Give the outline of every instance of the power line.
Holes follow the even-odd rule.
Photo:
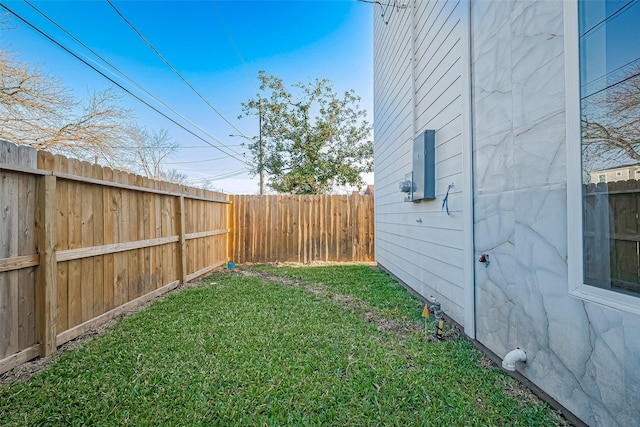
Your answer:
[[[0,6],[6,10],[18,19],[31,28],[75,58],[83,63],[128,94],[132,96],[139,101],[190,134],[214,148],[230,157],[235,159],[248,166],[252,166],[249,162],[234,155],[229,153],[216,145],[205,139],[155,107],[136,94],[132,92],[97,68],[55,39],[47,34],[2,2]]]
[[[192,183],[210,180],[211,181],[219,180],[229,178],[243,174],[247,172],[246,170],[238,170],[236,171],[230,172],[223,174],[215,176],[211,176],[199,178],[191,179],[190,178],[189,182]]]
[[[580,99],[584,100],[590,97],[598,94],[609,89],[627,81],[636,77],[640,76],[640,72],[638,72],[624,79],[612,84],[605,87],[597,91],[585,96]]]
[[[227,157],[217,157],[219,158],[215,158],[200,160],[191,161],[171,162],[164,162],[165,165],[173,165],[188,164],[203,163],[225,159]]]
[[[618,15],[625,9],[636,2],[636,0],[630,0],[630,1],[621,7],[612,14],[610,16],[606,17],[594,25],[578,37],[581,38],[586,37],[589,33],[593,31],[604,23],[612,19]]]
[[[216,142],[228,148],[233,146],[225,144],[193,122],[181,114],[151,93],[130,77],[103,57],[88,46],[67,30],[27,0],[24,0],[25,3],[79,44],[105,63],[114,70],[146,94],[185,121],[193,126]],[[243,155],[232,149],[229,149],[236,155]]]
[[[202,149],[207,148],[208,150],[208,147],[200,145],[194,146],[183,146],[179,145],[175,148],[180,149]],[[175,145],[158,146],[160,145],[147,146],[143,145],[139,147],[140,148],[144,149],[159,148],[173,148],[174,146]],[[225,144],[225,147],[238,147],[243,146],[242,144],[238,144],[230,145]],[[137,149],[139,148],[137,147],[129,147],[132,148]]]
[[[614,73],[636,62],[640,61],[640,57],[635,59],[625,64],[620,66],[615,69],[608,72],[582,85],[584,87],[586,87],[593,83]]]
[[[259,90],[255,83],[254,79],[250,72],[249,68],[242,55],[223,17],[218,8],[217,4],[213,1],[212,5],[222,25],[229,40],[240,60],[246,73],[249,80],[258,93]]]
[[[211,109],[228,124],[237,132],[244,136],[243,132],[241,131],[220,113],[200,92],[196,90],[182,74],[174,67],[170,63],[137,29],[116,7],[110,0],[105,0],[119,16],[138,36],[179,78]]]

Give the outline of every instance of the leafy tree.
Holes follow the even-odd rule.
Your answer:
[[[243,113],[240,117],[260,115],[262,124],[262,144],[257,136],[248,146],[254,167],[253,173],[264,171],[268,178],[267,185],[278,192],[298,194],[316,194],[327,193],[338,186],[359,186],[363,184],[360,173],[372,171],[373,144],[370,139],[371,125],[365,120],[366,112],[359,107],[360,98],[348,90],[342,97],[334,92],[330,81],[326,79],[317,79],[306,84],[300,83],[292,85],[293,90],[287,89],[279,77],[266,75],[264,71],[259,72],[261,94],[242,104]]]

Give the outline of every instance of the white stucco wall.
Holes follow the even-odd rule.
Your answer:
[[[640,358],[640,316],[584,301],[569,295],[568,263],[582,263],[582,259],[569,259],[567,253],[568,223],[581,214],[579,207],[570,213],[567,208],[567,169],[570,162],[580,162],[579,158],[567,159],[567,144],[580,142],[566,140],[566,96],[565,89],[564,4],[560,1],[479,2],[472,2],[471,37],[473,76],[475,220],[474,231],[476,251],[489,253],[493,261],[489,268],[476,268],[476,305],[477,339],[500,356],[518,346],[526,350],[528,359],[521,372],[589,425],[608,426],[640,426],[640,378],[637,362]],[[579,75],[567,77],[577,83]]]

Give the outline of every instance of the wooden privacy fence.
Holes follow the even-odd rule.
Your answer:
[[[156,181],[25,147],[19,147],[5,141],[0,141],[0,374],[34,357],[52,353],[57,346],[78,336],[92,327],[174,288],[179,284],[205,274],[227,262],[229,201],[227,195]]]
[[[303,196],[285,195],[253,196],[244,195],[231,197],[233,204],[233,209],[231,217],[230,259],[238,263],[247,262],[285,262],[338,261],[374,261],[374,197],[354,194],[349,196],[333,195]]]
[[[586,283],[601,287],[619,289],[623,291],[640,292],[640,181],[633,180],[615,182],[590,184],[584,186],[585,205],[584,222],[585,257],[584,272]]]

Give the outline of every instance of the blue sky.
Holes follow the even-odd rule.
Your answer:
[[[240,103],[257,94],[258,69],[279,76],[288,84],[319,78],[329,78],[338,92],[353,89],[362,97],[362,105],[368,112],[370,122],[373,109],[372,64],[372,31],[373,5],[353,0],[315,1],[113,1],[114,5],[207,100],[223,116],[249,137],[257,134],[259,123],[251,118],[236,119],[241,112]],[[129,27],[104,0],[96,1],[31,1],[31,3],[146,89],[234,150],[242,151],[241,139],[228,136],[238,132],[226,123],[175,75]],[[84,98],[86,93],[112,86],[108,81],[30,28],[14,19],[6,18],[9,29],[0,30],[0,45],[18,53],[20,59],[39,66],[52,75],[60,77],[76,96]],[[244,167],[240,162],[228,158],[212,161],[202,161],[226,156],[160,116],[131,97],[126,96],[123,105],[134,108],[139,123],[151,129],[166,129],[183,148],[167,167],[179,169],[195,180],[238,172]],[[88,58],[92,56],[23,1],[9,1],[3,3],[72,50]],[[250,179],[246,173],[225,179],[214,180],[211,185],[231,193],[256,193],[257,177]],[[117,78],[126,87],[133,86],[121,78]]]

